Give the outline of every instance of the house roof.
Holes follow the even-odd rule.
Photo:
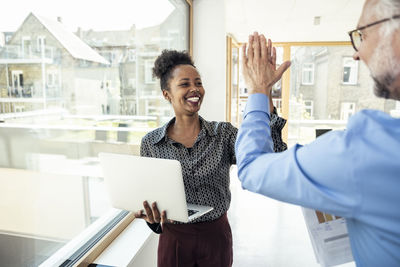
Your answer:
[[[96,62],[109,65],[110,63],[84,42],[73,33],[67,30],[65,26],[61,23],[32,13],[30,13],[40,21],[43,25],[61,44],[71,55],[73,57],[77,59],[81,59],[89,61]]]

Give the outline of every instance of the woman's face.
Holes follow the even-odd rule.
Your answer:
[[[194,67],[190,65],[177,65],[172,72],[172,77],[169,81],[169,90],[163,90],[163,95],[172,105],[176,115],[192,115],[198,112],[200,108],[205,92],[202,83],[200,75]]]

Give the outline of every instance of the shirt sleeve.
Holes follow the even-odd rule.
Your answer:
[[[227,140],[226,140],[228,148],[227,146],[227,149],[229,154],[230,164],[236,164],[235,141],[236,143],[236,141],[238,130],[236,127],[235,127],[230,123],[226,123],[226,132]]]
[[[306,146],[296,145],[290,149],[279,153],[273,153],[274,149],[271,134],[270,119],[268,97],[262,94],[254,94],[249,97],[242,125],[239,130],[235,148],[236,152],[239,178],[243,188],[279,200],[327,212],[344,217],[353,217],[361,202],[361,195],[353,175],[352,156],[354,148],[351,143],[351,134],[346,131],[336,131],[328,133],[320,137],[314,142]]]
[[[154,233],[161,234],[162,232],[162,228],[160,223],[153,223],[153,224],[146,222],[149,227]]]
[[[284,141],[283,143],[282,135],[282,131],[287,121],[283,118],[278,116],[277,112],[275,107],[274,106],[273,112],[270,114],[271,118],[270,122],[271,134],[274,146],[274,152],[281,152],[287,150],[287,145]]]

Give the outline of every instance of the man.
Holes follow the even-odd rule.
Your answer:
[[[236,150],[239,178],[244,188],[279,200],[346,217],[347,225],[354,258],[358,266],[400,266],[400,120],[376,110],[364,110],[352,116],[345,131],[335,131],[325,134],[307,146],[296,145],[283,153],[273,153],[271,134],[268,124],[270,120],[268,102],[271,86],[278,81],[291,62],[286,62],[277,69],[275,67],[275,51],[265,37],[254,33],[249,39],[249,46],[246,54],[246,46],[243,47],[243,73],[250,94],[243,121],[236,143]],[[400,0],[366,0],[357,30],[350,32],[352,42],[355,49],[354,59],[363,61],[369,68],[375,83],[375,92],[377,96],[400,100]]]

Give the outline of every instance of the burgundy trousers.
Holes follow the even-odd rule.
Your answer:
[[[232,235],[230,227],[226,213],[219,218],[213,221],[193,224],[163,224],[163,233],[159,236],[158,256],[158,267],[231,267],[233,262]]]

